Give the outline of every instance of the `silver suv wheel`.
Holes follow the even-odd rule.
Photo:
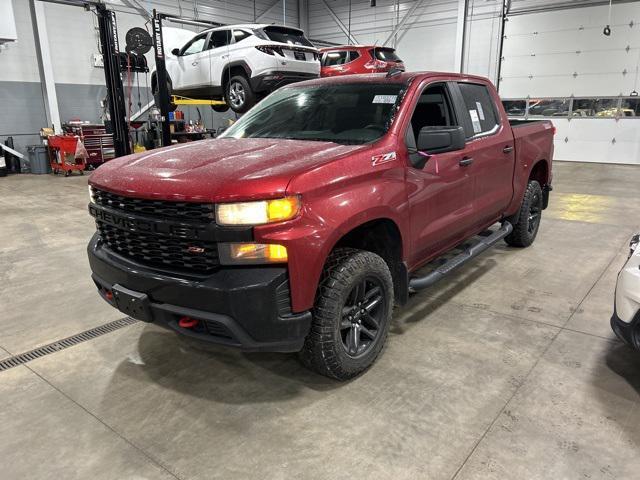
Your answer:
[[[245,90],[243,86],[240,82],[236,81],[232,81],[231,85],[229,87],[229,100],[232,106],[236,108],[241,107],[244,103],[246,98],[246,94]]]

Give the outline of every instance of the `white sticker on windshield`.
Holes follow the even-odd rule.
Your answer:
[[[477,107],[477,110],[479,114],[480,120],[485,120],[485,116],[483,110],[482,104],[479,102],[475,102]]]
[[[469,112],[472,122],[474,133],[480,133],[481,131],[481,124],[479,119],[478,112],[475,110],[469,110]]]
[[[372,103],[377,104],[392,104],[396,103],[397,95],[376,95],[373,99]]]

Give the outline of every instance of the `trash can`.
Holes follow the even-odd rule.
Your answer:
[[[51,169],[47,154],[47,147],[42,145],[31,145],[27,147],[31,174],[46,174],[51,173]]]

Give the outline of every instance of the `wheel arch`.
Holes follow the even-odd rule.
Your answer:
[[[395,221],[387,217],[378,217],[352,227],[335,242],[330,251],[340,248],[348,247],[371,252],[377,254],[387,263],[393,279],[395,296],[396,301],[401,304],[406,303],[408,296],[408,274],[406,265],[403,261],[403,240],[401,230]]]
[[[220,85],[225,88],[226,84],[231,77],[236,74],[244,74],[248,80],[251,78],[251,69],[244,59],[228,63],[222,71]]]
[[[549,181],[549,167],[547,159],[539,159],[532,167],[529,176],[529,180],[537,180],[541,187],[548,185]]]

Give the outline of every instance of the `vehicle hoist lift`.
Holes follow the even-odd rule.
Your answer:
[[[210,28],[225,25],[221,23],[197,19],[188,18],[157,12],[154,8],[152,17],[153,31],[153,42],[156,68],[157,96],[159,105],[156,105],[160,111],[161,121],[161,129],[162,145],[165,146],[171,145],[171,135],[169,122],[167,121],[169,116],[169,92],[167,87],[166,56],[162,32],[162,25],[165,20],[178,23],[199,26],[204,26]],[[227,103],[220,100],[200,99],[196,99],[175,95],[171,95],[171,103],[178,105],[224,105]]]

